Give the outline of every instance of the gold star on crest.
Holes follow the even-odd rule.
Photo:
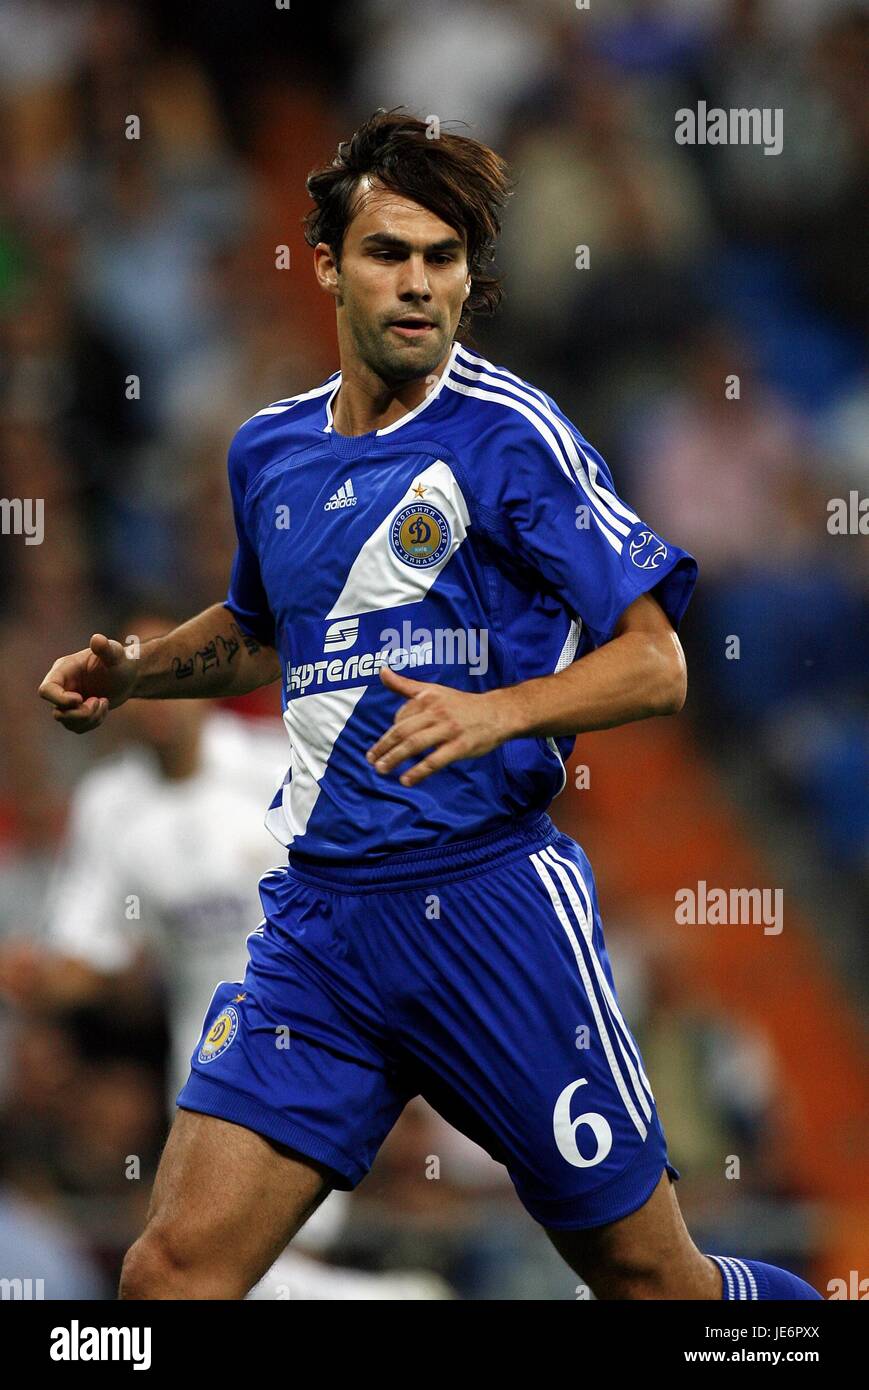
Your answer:
[[[246,993],[236,994],[234,1001],[235,1003],[242,1002],[246,1000]]]
[[[425,486],[418,484],[413,490],[415,496],[422,497],[426,490]]]

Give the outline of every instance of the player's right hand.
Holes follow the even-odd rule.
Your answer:
[[[137,662],[129,657],[123,644],[100,633],[92,635],[88,648],[60,658],[53,665],[38,688],[39,696],[54,706],[53,718],[66,728],[77,733],[85,733],[98,727],[105,719],[109,711],[124,703],[130,696],[136,683]]]

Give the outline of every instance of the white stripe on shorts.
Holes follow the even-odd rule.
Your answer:
[[[594,916],[589,891],[578,865],[574,861],[559,854],[551,846],[542,853],[548,859],[565,865],[572,873],[578,885],[585,904],[585,914],[577,909],[577,917],[587,941],[599,984],[614,1024],[623,1054],[622,1035],[629,1048],[636,1064],[636,1073],[629,1057],[625,1056],[625,1060],[647,1117],[651,1118],[650,1110],[646,1109],[646,1099],[636,1080],[637,1073],[650,1099],[654,1101],[652,1089],[644,1070],[639,1052],[625,1021],[594,947],[592,937]]]
[[[551,874],[550,870],[563,873],[556,865],[544,863],[542,856],[535,851],[529,858],[547,890],[554,911],[570,943],[609,1066],[626,1109],[640,1136],[645,1141],[647,1134],[647,1128],[634,1103],[615,1054],[580,945]],[[569,895],[574,889],[565,881],[565,888]]]

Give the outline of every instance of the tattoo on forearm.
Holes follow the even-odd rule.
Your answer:
[[[233,629],[238,633],[247,651],[252,655],[257,654],[261,649],[261,644],[252,636],[241,631],[236,624],[232,624]]]
[[[207,645],[195,653],[195,657],[198,657],[201,663],[201,669],[203,674],[213,666],[220,666],[220,661],[216,647],[216,640],[212,639]]]
[[[229,665],[239,650],[239,642],[237,638],[231,636],[226,638],[222,635],[218,635],[217,640],[223,647],[225,659]]]
[[[250,655],[256,655],[261,649],[261,645],[256,639],[242,631],[235,623],[230,623],[233,635],[218,634],[202,648],[197,650],[191,657],[185,660],[177,656],[172,658],[172,668],[177,679],[184,679],[193,675],[197,668],[203,674],[210,670],[221,666],[221,656],[218,650],[218,642],[222,648],[224,663],[229,666],[237,654],[242,643]]]

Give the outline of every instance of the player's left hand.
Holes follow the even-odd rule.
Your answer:
[[[379,773],[387,773],[397,765],[427,749],[433,750],[399,777],[403,786],[412,786],[454,761],[482,755],[491,751],[512,735],[507,718],[508,706],[506,689],[472,694],[439,684],[411,679],[384,665],[379,670],[385,686],[408,698],[399,708],[392,726],[369,750],[366,757]]]

